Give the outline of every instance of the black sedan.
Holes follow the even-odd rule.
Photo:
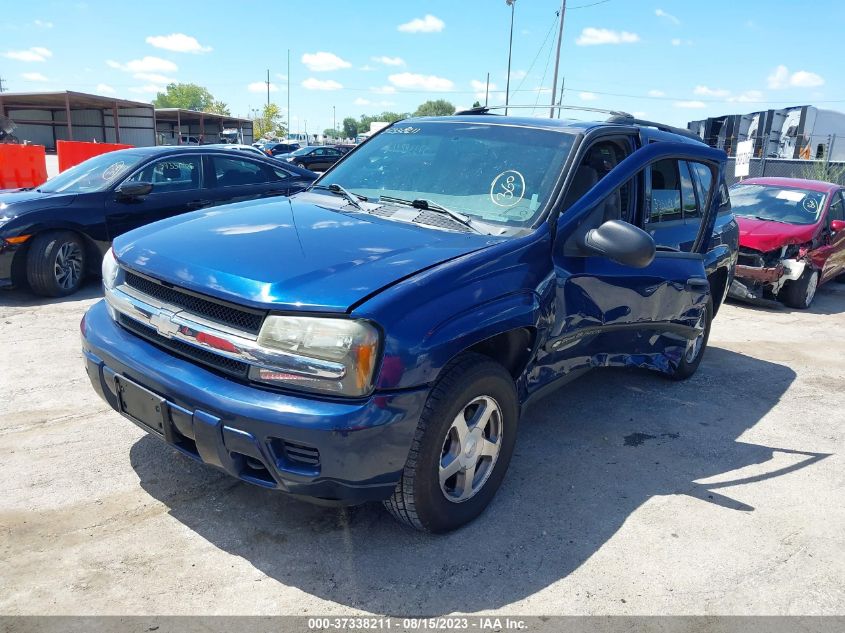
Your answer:
[[[289,154],[277,156],[277,158],[282,158],[290,163],[307,169],[323,171],[327,169],[339,160],[345,154],[337,148],[329,146],[307,146]]]
[[[294,143],[288,143],[274,142],[263,145],[260,149],[268,156],[277,157],[283,154],[287,155],[298,150],[301,145]]]
[[[152,222],[201,208],[275,195],[289,195],[302,190],[315,180],[317,174],[292,164],[239,152],[203,147],[148,147],[115,151],[92,158],[56,176],[37,188],[0,191],[0,289],[27,283],[33,292],[47,296],[63,296],[76,292],[87,274],[99,272],[102,257],[115,237],[125,232]]]

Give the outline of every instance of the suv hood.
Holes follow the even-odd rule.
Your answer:
[[[819,230],[820,224],[803,225],[789,224],[746,217],[736,216],[740,231],[740,245],[763,252],[774,250],[786,245],[810,242]]]
[[[501,238],[445,231],[389,220],[364,213],[340,211],[343,200],[316,194],[302,194],[293,199],[279,198],[229,205],[208,211],[190,213],[148,225],[119,237],[114,243],[114,251],[122,265],[169,283],[240,304],[267,309],[346,312],[358,302],[381,289],[426,268],[497,243]]]

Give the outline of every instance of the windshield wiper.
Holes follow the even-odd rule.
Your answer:
[[[759,220],[764,221],[770,221],[780,223],[789,224],[791,223],[785,221],[774,218],[758,215],[745,216],[741,216],[744,217],[752,217]]]
[[[313,189],[324,189],[339,194],[343,197],[353,206],[361,211],[366,212],[366,210],[360,205],[359,200],[365,201],[368,199],[364,196],[360,196],[351,192],[339,184],[333,183],[329,185],[315,185],[310,188]]]
[[[457,222],[467,227],[476,233],[485,234],[474,226],[468,216],[447,208],[433,201],[422,199],[407,200],[390,196],[380,196],[378,200],[411,206],[418,209],[431,211],[443,214],[448,216]]]

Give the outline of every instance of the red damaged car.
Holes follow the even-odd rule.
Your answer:
[[[805,309],[811,305],[819,285],[836,278],[845,282],[845,187],[825,182],[791,178],[750,178],[731,186],[730,193],[732,209],[740,228],[740,246],[734,279],[729,292],[730,297],[748,300],[776,300],[794,308]]]

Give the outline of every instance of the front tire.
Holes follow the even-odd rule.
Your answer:
[[[802,275],[797,280],[788,282],[780,293],[779,297],[783,303],[789,307],[797,309],[806,309],[810,307],[814,299],[818,284],[819,276],[819,272],[807,267]]]
[[[712,300],[708,299],[706,306],[696,326],[701,328],[701,334],[694,339],[688,340],[683,355],[679,364],[669,376],[676,380],[684,380],[690,377],[697,371],[707,347],[713,316],[713,307]]]
[[[77,234],[70,231],[52,231],[38,234],[33,240],[28,251],[26,271],[28,282],[32,291],[42,296],[57,297],[65,296],[75,293],[80,287],[85,276],[86,262],[85,245]]]
[[[436,533],[448,532],[464,525],[480,515],[496,493],[507,470],[514,447],[519,414],[519,409],[514,381],[504,367],[482,355],[470,353],[463,355],[448,368],[432,389],[421,416],[403,473],[391,498],[384,502],[387,509],[398,520],[419,530]]]

